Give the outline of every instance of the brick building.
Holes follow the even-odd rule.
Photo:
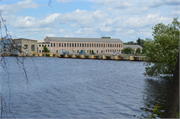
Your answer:
[[[82,50],[87,54],[91,53],[90,52],[90,50],[97,54],[103,53],[106,54],[113,54],[113,52],[119,52],[121,55],[121,51],[123,48],[123,42],[119,39],[101,38],[78,38],[60,37],[49,37],[47,36],[44,40],[44,42],[40,41],[38,41],[38,52],[43,52],[43,46],[46,45],[46,47],[51,51],[49,52],[58,53],[63,51],[68,51],[70,53],[74,52],[78,53]]]

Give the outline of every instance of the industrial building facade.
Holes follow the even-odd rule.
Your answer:
[[[121,55],[121,51],[123,48],[123,43],[120,39],[116,39],[98,38],[78,38],[60,37],[46,37],[44,40],[44,42],[39,42],[38,40],[38,52],[43,52],[43,46],[46,45],[46,47],[51,51],[49,52],[58,53],[63,51],[68,51],[69,53],[76,52],[74,53],[78,53],[82,50],[87,54],[89,54],[92,49],[94,53],[98,54],[102,53],[107,54],[113,54],[113,52],[119,52]]]

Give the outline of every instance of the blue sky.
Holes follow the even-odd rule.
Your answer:
[[[139,38],[145,39],[146,38],[152,38],[152,27],[158,23],[162,23],[167,24],[172,22],[173,18],[180,16],[180,0],[52,0],[51,6],[48,5],[48,0],[2,0],[0,4],[0,8],[3,12],[2,13],[3,18],[7,21],[7,26],[12,38],[24,38],[39,39],[43,39],[47,36],[56,37],[80,37],[95,38],[99,38],[103,36],[109,36],[112,38],[119,38],[124,42],[131,41],[135,41]]]

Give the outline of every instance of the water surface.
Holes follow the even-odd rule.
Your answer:
[[[6,72],[1,66],[1,91],[7,106],[6,105],[7,110],[2,112],[4,117],[13,117],[13,115],[17,118],[122,118],[145,117],[152,112],[153,107],[157,103],[161,105],[165,104],[167,96],[168,84],[169,79],[152,79],[143,75],[145,71],[145,67],[142,62],[123,61],[103,60],[79,59],[52,58],[42,57],[27,58],[23,60],[25,69],[27,74],[27,79],[22,67],[20,63],[18,66],[16,59],[12,57],[7,57],[8,63]]]

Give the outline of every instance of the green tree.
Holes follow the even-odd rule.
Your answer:
[[[130,41],[125,44],[129,45],[133,45],[136,44],[132,41]]]
[[[46,46],[46,44],[43,48],[44,52],[50,52],[50,51]]]
[[[146,42],[142,39],[138,38],[138,40],[136,41],[138,45],[141,45],[139,46],[144,47],[144,42]]]
[[[140,54],[141,53],[141,49],[139,48],[137,48],[136,53]]]
[[[170,24],[166,25],[162,23],[160,23],[156,25],[152,28],[153,30],[153,36],[154,40],[148,39],[146,39],[146,41],[144,45],[146,50],[145,55],[146,53],[147,58],[146,69],[145,75],[154,76],[160,76],[160,74],[173,74],[175,67],[176,62],[179,51],[179,36],[180,24],[177,19],[178,18],[174,18],[173,22]]]
[[[127,54],[128,54],[134,53],[134,50],[132,48],[128,47],[126,49],[125,47],[122,51],[122,53]]]

